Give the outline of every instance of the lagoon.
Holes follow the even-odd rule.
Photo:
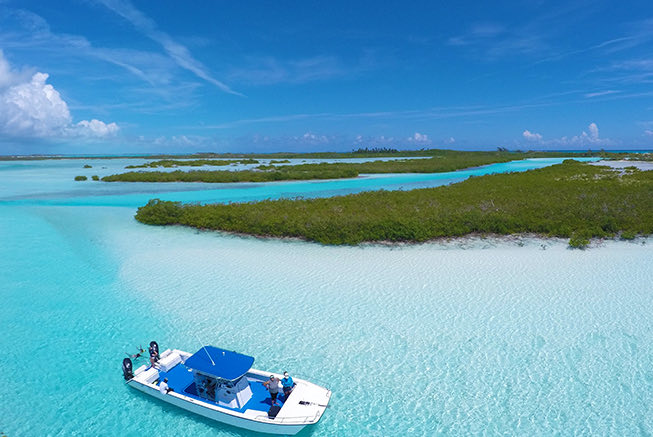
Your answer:
[[[127,165],[141,163],[134,159],[113,159],[93,161],[93,169],[82,169],[83,162],[76,160],[61,160],[0,162],[0,204],[77,205],[125,206],[136,207],[144,205],[149,199],[156,197],[166,200],[207,203],[226,202],[238,202],[285,197],[322,197],[349,194],[369,190],[392,190],[434,187],[462,181],[471,176],[518,171],[540,168],[562,162],[565,158],[536,158],[489,165],[460,171],[423,174],[383,174],[363,175],[357,178],[350,179],[256,183],[222,183],[218,184],[196,183],[124,183],[116,182],[108,183],[91,181],[90,177],[97,174],[101,177],[119,172]],[[73,180],[76,175],[87,175],[90,180],[81,182]],[[575,158],[580,161],[595,161],[599,158],[582,158]],[[239,166],[232,169],[239,170],[248,166]]]
[[[324,196],[373,189],[406,189],[451,183],[482,172],[519,170],[552,163],[545,160],[502,164],[450,174],[369,176],[350,180],[212,186],[205,184],[110,184],[72,181],[75,174],[114,174],[120,160],[88,160],[94,168],[82,171],[83,162],[60,161],[0,163],[1,307],[0,431],[8,435],[192,435],[249,436],[253,434],[201,419],[126,388],[119,366],[124,354],[154,339],[164,348],[198,349],[195,333],[206,342],[255,356],[259,368],[277,369],[324,384],[334,391],[332,405],[310,436],[515,434],[519,435],[644,434],[653,433],[653,256],[652,239],[607,243],[585,251],[568,250],[564,241],[519,239],[514,242],[476,239],[408,246],[324,247],[316,244],[246,238],[180,228],[142,226],[132,218],[136,208],[154,196],[167,200],[222,202],[286,196]],[[266,310],[272,301],[280,308],[276,314]]]

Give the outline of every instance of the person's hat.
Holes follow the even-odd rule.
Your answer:
[[[270,379],[274,379],[274,375],[270,375]]]

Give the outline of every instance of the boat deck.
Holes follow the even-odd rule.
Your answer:
[[[163,378],[168,378],[168,386],[176,392],[203,402],[215,405],[236,412],[243,413],[249,409],[267,413],[272,404],[269,392],[266,387],[262,384],[265,380],[257,375],[253,375],[249,373],[245,375],[252,391],[252,398],[241,408],[231,408],[198,396],[195,386],[193,375],[183,364],[178,364],[167,372],[159,371],[159,380],[155,381],[156,386]],[[279,407],[283,405],[283,392],[280,390],[276,403]]]

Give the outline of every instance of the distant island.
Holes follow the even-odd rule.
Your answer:
[[[366,242],[423,242],[439,238],[460,237],[472,234],[495,234],[502,235],[532,233],[544,236],[568,238],[571,247],[585,247],[591,238],[618,237],[626,239],[653,234],[653,171],[640,171],[634,167],[619,170],[567,160],[562,164],[521,173],[496,174],[471,178],[453,185],[408,191],[374,191],[328,198],[270,200],[246,203],[203,205],[154,200],[139,208],[135,217],[140,222],[153,225],[180,225],[267,237],[293,237],[330,245],[354,245]]]
[[[282,152],[260,153],[225,153],[203,152],[184,154],[111,155],[99,155],[95,156],[81,155],[49,155],[45,154],[25,155],[0,155],[0,161],[28,160],[101,159],[141,159],[164,160],[215,160],[222,159],[226,160],[243,159],[268,159],[284,161],[290,159],[337,159],[383,157],[420,157],[433,156],[443,153],[456,153],[457,151],[446,149],[432,149],[402,150],[391,148],[384,148],[375,147],[371,148],[360,148],[347,152]],[[581,154],[585,156],[607,153],[602,150],[598,151],[589,150]],[[566,154],[579,155],[579,152],[552,152],[559,156]],[[497,151],[509,152],[507,148],[499,147]],[[548,153],[550,152],[529,151],[525,153]],[[513,153],[523,153],[518,150]]]
[[[259,164],[258,160],[250,158],[245,159],[232,159],[228,160],[208,159],[196,159],[192,160],[168,159],[159,160],[145,163],[141,165],[129,165],[124,167],[128,169],[141,168],[155,168],[159,167],[168,168],[183,166],[190,166],[194,167],[205,166],[222,166],[242,164]]]
[[[218,170],[166,171],[133,171],[106,176],[101,179],[106,182],[197,182],[214,183],[259,182],[351,178],[364,174],[411,173],[430,173],[447,172],[497,163],[530,158],[596,156],[607,158],[625,158],[627,154],[599,152],[574,153],[568,152],[512,152],[502,149],[495,151],[461,151],[434,149],[415,151],[396,151],[363,149],[346,154],[337,154],[338,158],[365,157],[385,157],[389,156],[408,159],[380,160],[357,163],[347,162],[325,163],[313,163],[289,165],[274,165],[272,160],[269,165],[260,165],[252,169],[236,171]],[[187,161],[173,160],[157,161],[129,168],[142,167],[166,167],[208,165],[226,165],[223,160],[213,164],[207,159]],[[235,163],[258,163],[251,159],[248,161],[239,160]],[[326,154],[309,154],[322,156]],[[304,158],[309,155],[300,155]]]

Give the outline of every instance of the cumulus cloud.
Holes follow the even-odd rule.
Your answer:
[[[0,49],[0,134],[12,137],[92,137],[99,138],[117,134],[119,127],[114,123],[107,124],[99,120],[94,119],[90,121],[84,120],[74,124],[68,106],[59,93],[52,85],[47,83],[49,75],[41,72],[36,72],[29,79],[12,71],[3,53]]]
[[[611,142],[611,140],[607,139],[600,138],[599,133],[598,127],[596,123],[591,123],[588,127],[589,133],[584,131],[580,135],[571,137],[571,138],[564,137],[560,140],[562,144],[577,145],[582,146],[601,145],[605,145]]]
[[[70,125],[72,118],[66,104],[62,99],[60,95],[51,85],[46,83],[49,75],[42,73],[35,73],[30,81],[9,87],[0,97],[0,125],[5,133],[18,136],[35,136],[40,137],[52,134],[61,128]]]
[[[523,130],[522,137],[529,142],[534,142],[545,146],[580,147],[607,146],[616,142],[607,138],[600,138],[599,129],[596,123],[592,122],[588,126],[586,131],[582,131],[580,135],[566,136],[549,140],[544,140],[542,135],[528,130]]]
[[[429,135],[418,133],[420,132],[416,132],[411,136],[406,139],[410,142],[426,144],[430,143],[431,141],[428,136]]]
[[[299,137],[294,137],[295,140],[306,143],[311,144],[323,144],[329,142],[329,138],[324,135],[318,135],[310,132],[306,132],[306,133]]]
[[[564,136],[560,138],[544,141],[542,135],[525,130],[522,135],[527,141],[536,141],[543,145],[554,146],[592,147],[610,145],[616,142],[607,138],[601,138],[599,134],[599,129],[596,123],[593,122],[588,125],[587,131],[582,131],[580,135],[575,135],[570,137]]]
[[[14,75],[11,70],[8,62],[5,58],[1,50],[0,51],[0,89],[11,85],[12,78]]]
[[[73,128],[69,129],[72,133],[80,136],[100,138],[115,135],[119,130],[118,125],[114,122],[108,124],[102,121],[93,118],[91,121],[83,120],[75,124]]]
[[[385,135],[375,136],[369,136],[357,135],[354,139],[354,145],[359,146],[372,147],[383,146],[383,147],[396,145],[398,141],[393,137],[386,137]]]
[[[595,123],[591,123],[588,127],[589,132],[589,137],[591,141],[595,141],[599,140],[599,134],[598,127]],[[585,134],[585,132],[582,133]]]
[[[529,131],[530,130],[524,130],[523,134],[522,134],[525,139],[529,141],[534,141],[538,142],[542,140],[542,135],[538,133],[534,133]]]

